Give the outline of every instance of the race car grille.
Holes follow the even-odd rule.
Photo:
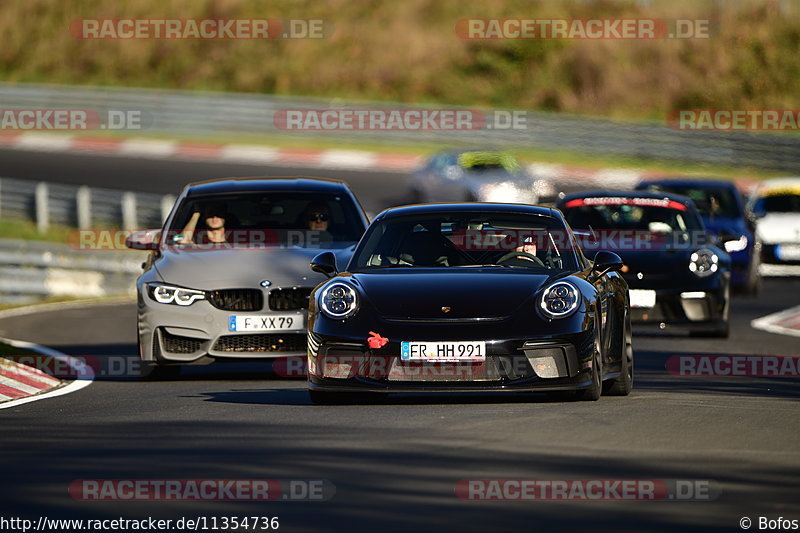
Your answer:
[[[281,311],[307,309],[309,305],[309,298],[312,288],[306,287],[297,287],[293,288],[277,288],[270,291],[268,299],[269,308],[274,311]]]
[[[255,289],[228,289],[222,290],[208,291],[207,296],[210,303],[215,307],[222,310],[231,311],[257,311],[263,309],[263,294],[261,290]]]
[[[199,339],[175,335],[173,335],[162,330],[161,335],[162,345],[165,352],[177,354],[187,354],[196,352],[200,350],[203,340]]]
[[[222,352],[277,352],[306,351],[306,343],[307,337],[305,333],[300,334],[287,334],[283,335],[273,334],[258,334],[236,335],[223,336],[218,339],[212,350]]]

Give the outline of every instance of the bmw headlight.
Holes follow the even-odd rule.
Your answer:
[[[542,294],[539,301],[539,305],[540,309],[545,316],[549,318],[564,318],[573,314],[578,307],[581,296],[579,290],[571,283],[564,281],[551,284]]]
[[[746,236],[742,235],[739,239],[725,242],[724,245],[725,250],[729,253],[733,252],[737,252],[745,250],[748,244],[748,240]]]
[[[689,265],[689,270],[699,277],[706,277],[716,273],[719,269],[719,258],[712,250],[706,249],[701,249],[691,254]]]
[[[340,283],[333,283],[324,288],[320,296],[320,307],[323,313],[327,316],[334,319],[344,319],[353,315],[356,311],[358,307],[358,296],[356,290],[348,284]]]
[[[205,292],[203,291],[174,286],[163,284],[152,283],[147,285],[149,294],[152,299],[159,303],[166,304],[173,304],[181,306],[188,306],[192,304],[196,301],[205,299]]]

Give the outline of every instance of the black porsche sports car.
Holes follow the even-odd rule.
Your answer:
[[[660,329],[679,327],[699,336],[727,337],[729,333],[731,258],[724,248],[725,240],[737,237],[715,236],[708,234],[694,203],[687,197],[671,193],[636,191],[589,191],[564,196],[556,205],[563,213],[568,223],[578,234],[584,251],[607,250],[619,254],[625,264],[621,271],[630,288],[631,315],[634,323],[657,325]]]
[[[309,302],[308,377],[311,400],[318,404],[352,399],[356,393],[487,391],[574,391],[577,397],[595,401],[602,393],[628,395],[634,378],[627,284],[617,272],[623,264],[615,253],[601,251],[592,262],[585,258],[561,213],[551,208],[511,204],[470,203],[466,204],[425,204],[395,208],[382,212],[366,231],[344,271],[339,272],[333,254],[325,252],[313,258],[311,269],[333,277],[314,289]]]

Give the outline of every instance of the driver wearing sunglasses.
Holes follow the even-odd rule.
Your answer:
[[[309,230],[318,231],[327,231],[330,223],[330,211],[326,205],[318,202],[311,202],[305,209],[303,213],[303,218]]]

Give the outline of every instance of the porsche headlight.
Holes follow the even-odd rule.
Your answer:
[[[551,318],[564,318],[573,314],[578,307],[581,295],[579,291],[574,285],[568,282],[562,281],[553,284],[546,289],[542,294],[539,301],[539,305],[540,309],[545,316]]]
[[[324,288],[320,296],[320,307],[323,313],[330,318],[339,319],[344,319],[353,315],[356,311],[358,307],[358,296],[356,290],[348,284],[340,283],[333,283]]]
[[[746,236],[742,235],[739,239],[731,241],[725,242],[724,245],[725,250],[730,253],[745,250],[748,244],[748,240]]]
[[[149,294],[152,299],[159,303],[166,304],[173,304],[181,306],[188,306],[192,304],[196,301],[205,299],[205,292],[203,291],[162,284],[147,284]]]
[[[699,277],[706,277],[716,273],[719,269],[719,258],[712,250],[706,249],[701,249],[691,254],[690,261],[688,266],[690,271]]]

